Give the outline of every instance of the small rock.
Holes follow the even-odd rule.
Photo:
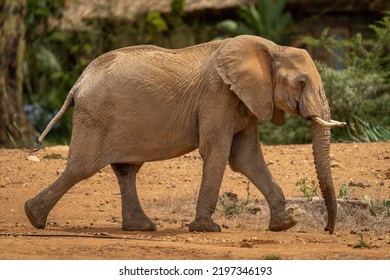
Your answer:
[[[290,215],[301,216],[302,216],[306,214],[306,211],[305,211],[299,207],[297,206],[292,206],[294,207],[290,207],[286,210]]]
[[[232,202],[238,202],[238,195],[236,193],[230,192],[224,192],[221,196],[222,199],[225,199]]]
[[[352,179],[351,179],[349,183],[349,186],[357,186],[358,183]]]
[[[340,165],[337,161],[333,160],[332,159],[330,163],[331,167],[340,167]]]
[[[361,182],[357,182],[353,180],[352,179],[349,183],[350,186],[355,186],[361,188],[365,188],[371,186],[369,185],[370,184],[366,185]]]
[[[40,162],[40,160],[37,156],[31,155],[30,154],[27,158],[27,160],[35,162]]]
[[[245,248],[251,248],[255,245],[251,242],[245,241],[240,243],[240,247]]]
[[[257,206],[248,206],[247,209],[248,212],[255,215],[260,212],[261,214],[261,208]]]

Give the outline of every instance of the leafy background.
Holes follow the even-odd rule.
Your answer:
[[[64,0],[27,0],[27,13],[26,52],[24,67],[25,80],[24,85],[24,99],[26,112],[35,129],[40,132],[59,109],[69,90],[85,68],[94,58],[107,51],[125,46],[140,44],[153,44],[169,48],[179,48],[207,41],[244,34],[258,35],[272,40],[283,45],[288,45],[292,37],[299,37],[299,30],[290,13],[284,11],[285,1],[262,0],[255,5],[239,5],[237,12],[237,18],[224,20],[220,22],[199,17],[186,17],[183,9],[185,0],[172,0],[171,5],[171,12],[162,14],[153,10],[144,15],[138,15],[136,19],[130,22],[107,11],[110,16],[103,18],[92,18],[85,20],[82,28],[62,29],[59,23],[63,18]],[[333,118],[347,122],[348,126],[332,130],[333,141],[361,141],[366,142],[390,140],[390,93],[389,65],[390,35],[390,12],[385,12],[381,20],[370,26],[373,36],[367,39],[359,33],[348,39],[340,41],[329,34],[329,30],[324,30],[320,38],[302,37],[301,39],[306,45],[321,49],[337,57],[343,67],[340,71],[333,69],[321,62],[316,62],[330,103]],[[270,144],[307,143],[311,141],[311,128],[309,122],[293,116],[287,116],[287,124],[280,128],[268,123],[259,123],[259,131],[262,143]],[[72,114],[68,112],[47,138],[50,143],[69,144]]]

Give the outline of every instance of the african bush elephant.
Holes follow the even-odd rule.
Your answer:
[[[58,114],[54,117],[37,141],[41,143],[48,132],[70,106],[74,106],[72,135],[66,168],[56,181],[36,196],[25,203],[25,211],[30,221],[36,228],[43,229],[50,211],[64,194],[76,183],[93,175],[106,165],[111,165],[117,177],[120,186],[122,203],[123,230],[156,230],[156,226],[143,211],[138,198],[136,188],[136,175],[144,162],[162,160],[179,156],[198,148],[203,161],[203,172],[194,221],[189,224],[189,231],[221,231],[220,227],[211,218],[216,208],[221,183],[227,161],[234,171],[241,172],[263,193],[270,207],[269,229],[273,231],[285,230],[294,226],[297,222],[286,213],[284,194],[272,176],[264,160],[260,146],[257,127],[258,120],[271,121],[277,125],[284,125],[284,111],[312,120],[314,159],[320,186],[327,207],[328,221],[325,230],[334,233],[337,207],[329,163],[330,127],[343,124],[330,119],[330,112],[319,74],[309,54],[304,50],[281,46],[260,37],[244,35],[229,39],[211,42],[177,50],[170,50],[152,46],[133,46],[112,51],[98,57],[87,67],[71,90]]]

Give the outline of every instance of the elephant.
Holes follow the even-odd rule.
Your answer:
[[[198,148],[203,161],[202,179],[197,201],[195,218],[189,225],[189,231],[201,231],[219,232],[222,228],[211,218],[216,209],[221,184],[227,162],[233,171],[242,173],[255,185],[264,196],[270,209],[269,231],[281,231],[289,229],[298,223],[287,213],[284,194],[265,163],[261,147],[257,125],[259,121],[269,121],[280,126],[285,123],[285,112],[297,115],[312,122],[312,141],[315,166],[321,190],[327,210],[327,223],[325,230],[332,234],[335,229],[337,207],[331,172],[329,155],[330,143],[330,128],[346,124],[330,119],[330,110],[319,74],[311,57],[306,50],[280,45],[258,36],[242,35],[237,37],[214,41],[180,49],[166,49],[150,45],[126,47],[108,52],[98,57],[89,64],[71,89],[61,108],[37,140],[41,144],[46,135],[69,108],[73,106],[73,125],[66,168],[53,183],[33,198],[26,201],[25,212],[32,225],[39,229],[44,229],[50,211],[67,191],[80,181],[92,176],[104,167],[110,165],[115,173],[120,187],[122,208],[122,229],[132,231],[156,231],[156,224],[145,214],[138,197],[136,187],[136,175],[145,162],[164,160],[180,156]]]

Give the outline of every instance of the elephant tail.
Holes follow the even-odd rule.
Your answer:
[[[65,100],[61,108],[58,112],[51,120],[48,124],[45,129],[40,136],[36,139],[37,145],[37,147],[33,149],[35,150],[39,150],[41,148],[43,140],[53,127],[62,117],[64,113],[68,110],[70,106],[72,106],[74,102],[73,91],[74,90],[71,90]]]

